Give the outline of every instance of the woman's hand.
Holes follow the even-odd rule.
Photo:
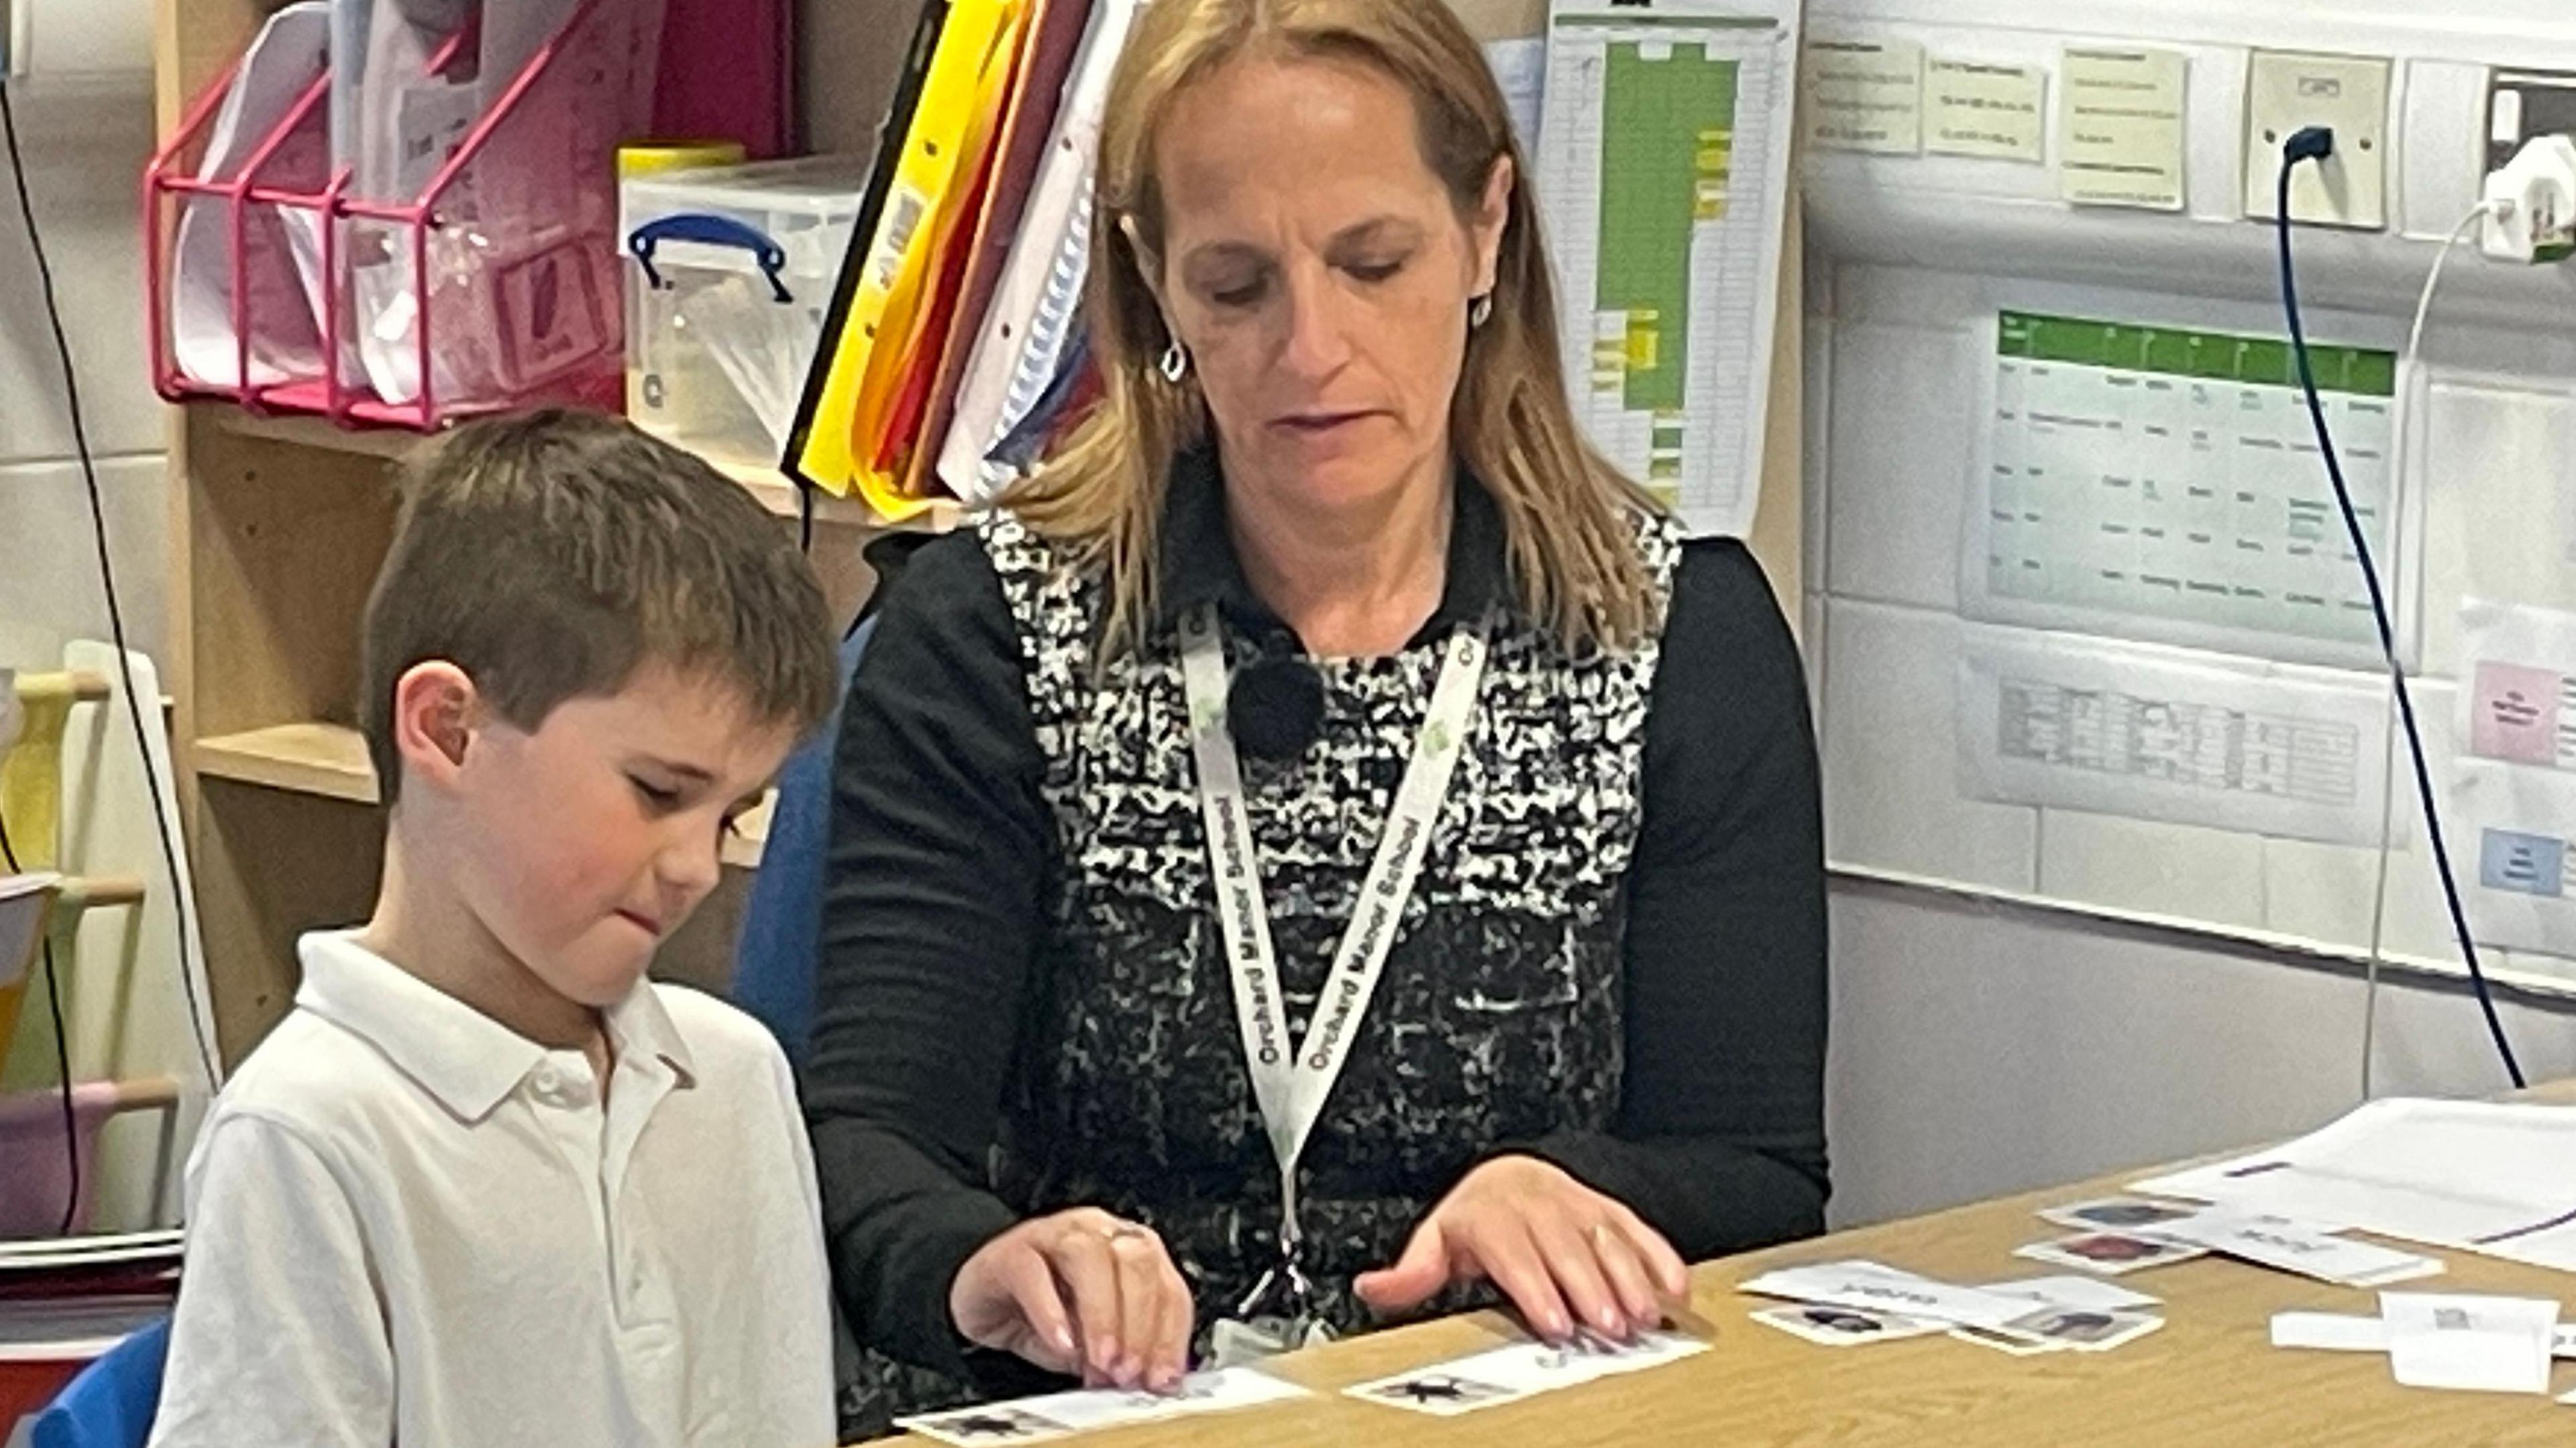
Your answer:
[[[1022,1222],[985,1243],[960,1269],[952,1283],[949,1305],[953,1324],[961,1335],[978,1345],[1010,1352],[1050,1371],[1080,1376],[1085,1385],[1171,1391],[1182,1379],[1195,1317],[1190,1291],[1155,1232],[1095,1208],[1077,1208]]]
[[[1621,1202],[1592,1190],[1550,1163],[1528,1156],[1502,1156],[1472,1168],[1417,1227],[1400,1259],[1388,1268],[1362,1274],[1353,1282],[1357,1294],[1380,1314],[1415,1308],[1452,1283],[1487,1278],[1510,1299],[1537,1335],[1561,1343],[1583,1329],[1623,1342],[1662,1323],[1664,1300],[1681,1298],[1688,1289],[1683,1261],[1667,1241]]]

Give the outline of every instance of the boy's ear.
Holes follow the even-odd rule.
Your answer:
[[[452,787],[464,764],[473,730],[480,720],[482,707],[472,677],[453,662],[429,659],[413,666],[396,679],[393,691],[392,729],[397,753],[411,780],[440,790]]]

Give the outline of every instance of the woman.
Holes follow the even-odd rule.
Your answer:
[[[1733,542],[1694,543],[1582,444],[1563,389],[1550,284],[1527,177],[1481,54],[1440,0],[1155,0],[1125,50],[1102,139],[1091,315],[1106,397],[1059,457],[1001,510],[923,550],[891,594],[845,713],[808,1096],[841,1305],[869,1348],[997,1394],[1004,1358],[1106,1384],[1168,1386],[1193,1348],[1238,1356],[1500,1292],[1541,1335],[1632,1335],[1684,1288],[1681,1262],[1818,1230],[1822,1203],[1823,898],[1813,747],[1795,649],[1751,557]]]

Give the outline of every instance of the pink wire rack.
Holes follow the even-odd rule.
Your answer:
[[[244,62],[236,61],[198,97],[147,167],[144,190],[151,370],[165,399],[224,398],[258,414],[319,414],[344,427],[381,426],[432,432],[464,415],[554,400],[615,408],[622,388],[623,339],[615,159],[617,145],[647,129],[662,0],[583,0],[485,106],[431,177],[408,201],[356,196],[351,169],[315,151],[332,90],[327,73],[303,88],[222,179],[199,179],[212,125]],[[232,355],[230,377],[182,368],[173,325],[175,233],[190,207],[220,207]],[[291,230],[318,248],[318,285],[263,285],[260,270],[289,264],[277,249]],[[470,22],[428,56],[428,76],[455,77],[479,58],[478,29]],[[390,398],[356,361],[363,339],[395,359],[412,384]],[[311,356],[280,363],[270,341],[309,336]]]

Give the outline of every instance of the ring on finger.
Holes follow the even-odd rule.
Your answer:
[[[1125,1240],[1145,1238],[1151,1235],[1150,1230],[1140,1224],[1116,1219],[1100,1228],[1101,1236],[1114,1243]]]

